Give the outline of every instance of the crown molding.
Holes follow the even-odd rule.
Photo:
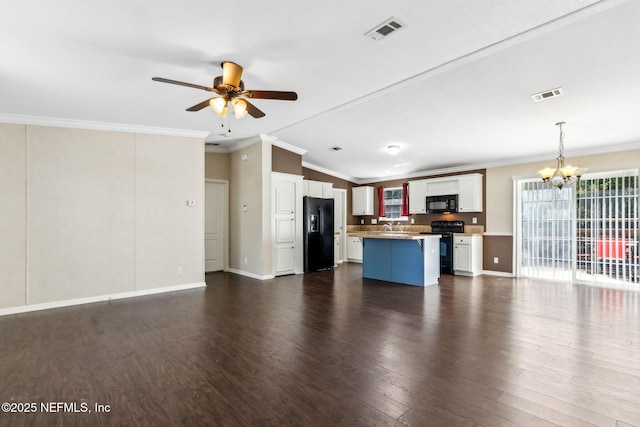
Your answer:
[[[261,135],[256,135],[245,139],[244,139],[232,144],[232,145],[228,146],[228,152],[234,152],[242,149],[262,141],[262,139]]]
[[[349,181],[353,183],[360,184],[359,180],[351,176],[346,175],[314,164],[302,160],[302,166],[309,169],[342,179]]]
[[[0,114],[0,122],[18,124],[69,128],[108,131],[149,134],[184,137],[203,139],[210,134],[208,132],[196,131],[190,130],[154,127],[137,125],[80,120],[49,117],[20,115],[6,114]]]
[[[229,153],[234,152],[259,142],[266,142],[302,156],[308,152],[301,148],[285,142],[277,138],[277,137],[265,134],[259,134],[245,139],[241,139],[229,145],[222,145],[222,144],[215,146],[205,144],[205,152],[216,153]]]
[[[285,142],[274,136],[268,135],[261,135],[263,141],[267,141],[274,145],[291,152],[301,155],[301,156],[307,153],[307,150],[301,148]]]

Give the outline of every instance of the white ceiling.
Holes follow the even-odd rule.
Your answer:
[[[224,150],[262,134],[307,151],[303,158],[304,163],[360,182],[450,168],[465,168],[548,157],[551,161],[557,153],[558,133],[555,122],[566,121],[566,156],[640,144],[640,2],[619,0],[506,0],[392,1],[380,0],[302,2],[293,0],[216,2],[209,0],[166,2],[59,0],[20,0],[4,5],[0,17],[0,121],[33,122],[55,118],[78,123],[94,123],[205,132],[208,142],[219,142]],[[209,92],[151,81],[154,76],[210,86],[225,59],[244,66],[243,80],[248,89],[295,90],[299,101],[252,100],[267,116],[222,122],[210,109],[188,113],[184,109],[208,98]],[[406,27],[378,42],[365,37],[364,33],[393,16]],[[530,97],[534,93],[562,86],[565,95],[535,104]],[[389,144],[400,144],[401,152],[393,158],[384,151]]]

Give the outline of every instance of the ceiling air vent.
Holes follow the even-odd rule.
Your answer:
[[[331,148],[333,151],[340,151],[342,148],[338,146],[335,146]]]
[[[531,96],[534,101],[537,102],[551,98],[563,95],[563,91],[562,88],[555,88],[557,89],[553,89],[542,92],[532,95]]]
[[[366,33],[365,32],[365,36],[369,37],[375,40],[380,40],[397,31],[404,27],[404,24],[400,23],[397,19],[392,17],[380,24],[375,27]]]

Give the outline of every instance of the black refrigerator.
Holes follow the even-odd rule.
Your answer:
[[[304,196],[303,203],[304,228],[303,232],[304,240],[304,272],[311,272],[320,270],[331,269],[334,265],[334,199],[329,199],[319,198]]]

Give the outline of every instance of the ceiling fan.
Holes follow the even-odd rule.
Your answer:
[[[293,101],[297,100],[297,96],[296,92],[278,91],[254,90],[244,90],[244,83],[241,79],[243,68],[237,64],[229,61],[225,61],[221,63],[222,71],[222,76],[215,77],[213,81],[213,87],[208,87],[154,76],[151,80],[194,88],[216,93],[220,97],[213,97],[191,107],[186,109],[186,111],[198,111],[209,106],[222,118],[226,118],[229,103],[231,103],[234,114],[236,118],[241,118],[248,114],[255,118],[265,117],[265,113],[253,105],[245,98],[256,99],[263,99],[286,100]]]

